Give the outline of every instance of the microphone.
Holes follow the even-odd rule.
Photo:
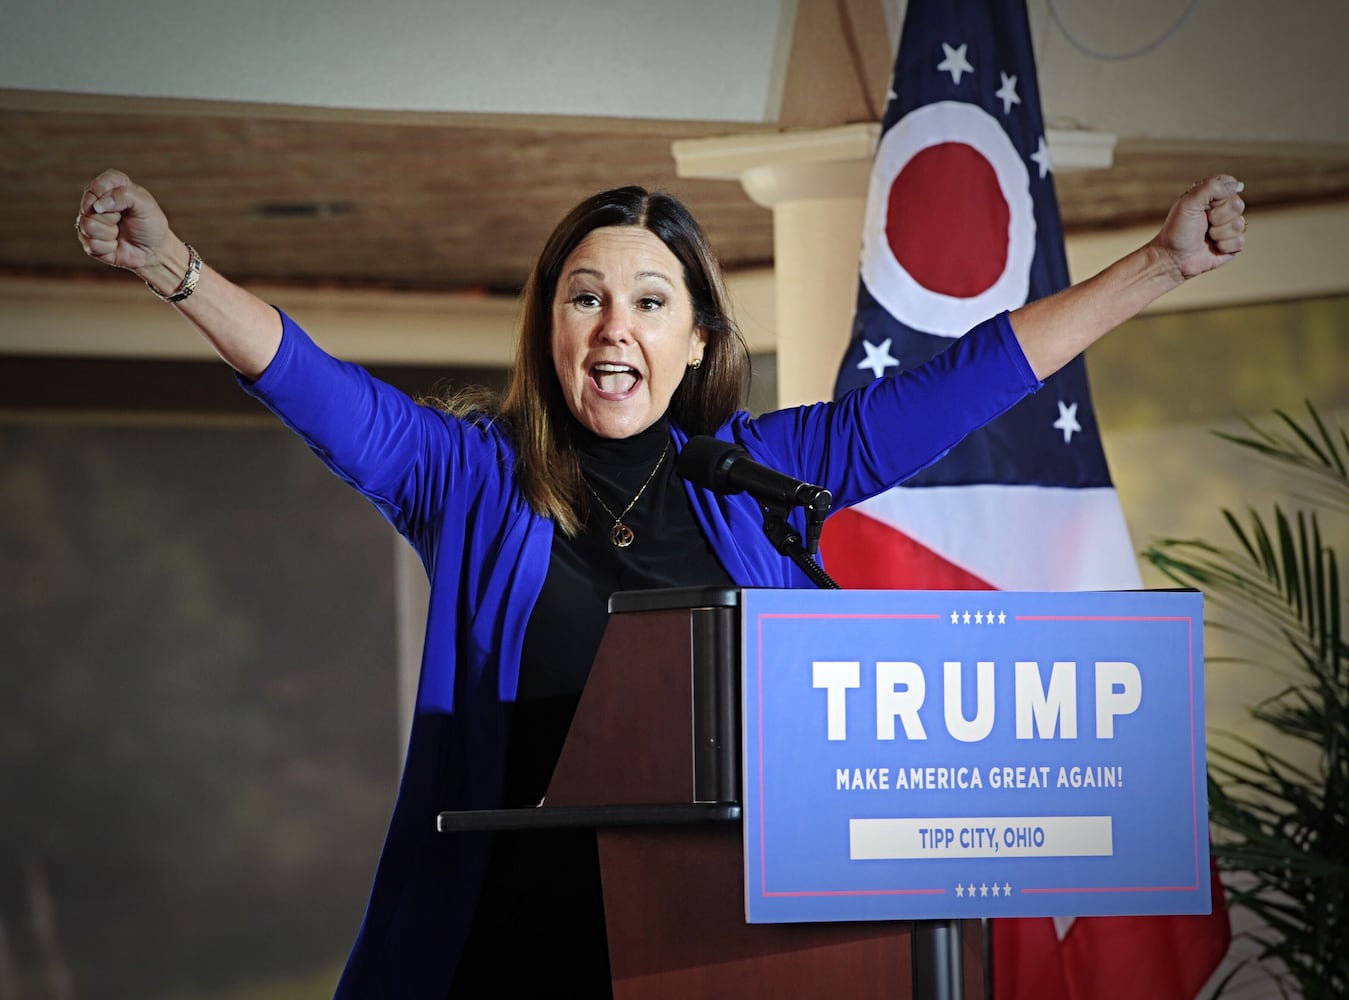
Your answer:
[[[832,496],[828,490],[791,477],[752,460],[743,448],[708,436],[691,437],[678,456],[677,468],[680,475],[688,481],[721,494],[747,493],[762,504],[777,506],[801,506],[821,521],[831,506]]]

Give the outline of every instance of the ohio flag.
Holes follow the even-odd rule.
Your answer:
[[[1064,288],[1069,280],[1023,0],[909,0],[869,190],[853,338],[838,374],[837,393],[923,363],[980,321]],[[1140,580],[1132,546],[1102,450],[1082,358],[1077,358],[1028,398],[902,486],[830,518],[820,545],[830,572],[844,587],[927,589],[1099,590],[1139,588]],[[1213,917],[1086,918],[1077,921],[1007,920],[993,922],[995,1000],[1093,1000],[1145,996],[1152,1000],[1191,1000],[1226,952],[1230,930],[1219,895]]]

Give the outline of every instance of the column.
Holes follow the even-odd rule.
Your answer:
[[[875,122],[810,131],[748,135],[677,141],[672,148],[680,177],[738,180],[752,200],[773,211],[775,292],[777,327],[778,406],[792,406],[831,398],[839,363],[848,342],[855,305],[863,220],[870,169],[879,127]]]

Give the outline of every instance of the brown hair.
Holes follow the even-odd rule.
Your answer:
[[[701,368],[687,370],[670,403],[670,420],[691,435],[712,433],[742,405],[749,384],[749,352],[730,314],[728,295],[708,239],[685,205],[671,195],[631,185],[599,193],[582,202],[563,218],[549,237],[525,285],[516,360],[506,397],[497,404],[475,390],[459,395],[444,405],[462,417],[473,412],[504,418],[517,446],[517,475],[528,502],[536,512],[553,518],[566,534],[574,535],[582,524],[583,482],[573,434],[576,425],[564,399],[551,356],[551,309],[562,268],[573,250],[594,230],[611,226],[638,226],[656,235],[681,263],[695,323],[708,335]]]

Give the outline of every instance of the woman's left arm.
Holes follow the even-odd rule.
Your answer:
[[[1245,204],[1240,195],[1243,186],[1230,175],[1218,175],[1195,183],[1172,207],[1159,233],[1149,243],[1118,261],[1095,276],[1058,293],[1015,310],[1010,317],[1025,356],[1036,376],[1043,380],[1118,325],[1138,314],[1155,300],[1191,278],[1226,264],[1246,246]]]

